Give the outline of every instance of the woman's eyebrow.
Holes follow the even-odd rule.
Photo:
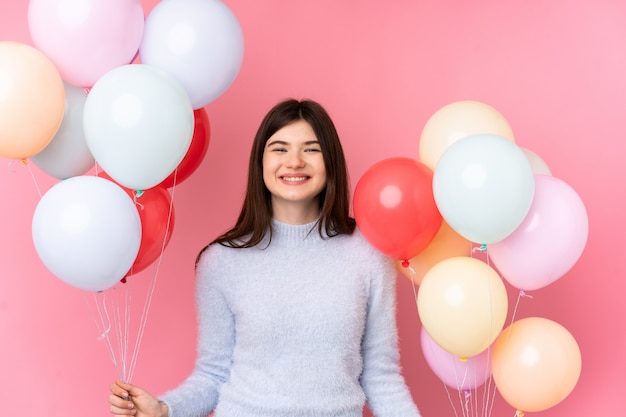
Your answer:
[[[289,145],[289,143],[285,141],[281,140],[274,140],[272,141],[267,143],[265,147],[269,147],[273,145],[278,145],[285,146]],[[308,145],[319,144],[319,141],[317,140],[314,140],[310,141],[304,142],[304,145]]]
[[[272,141],[267,143],[266,146],[267,147],[269,147],[273,145],[280,145],[285,146],[289,144],[285,141],[279,140],[274,140]]]

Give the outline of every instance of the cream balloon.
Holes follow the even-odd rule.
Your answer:
[[[474,258],[461,256],[446,259],[433,266],[425,275],[420,286],[417,298],[418,312],[423,326],[433,340],[448,352],[461,357],[475,356],[489,347],[503,328],[507,313],[508,299],[504,283],[496,271],[484,262]]]
[[[464,100],[450,103],[437,110],[427,121],[422,131],[419,144],[419,160],[430,168],[434,170],[441,156],[448,147],[460,139],[477,134],[497,134],[515,143],[514,134],[508,122],[502,114],[493,107],[483,102],[472,100]]]

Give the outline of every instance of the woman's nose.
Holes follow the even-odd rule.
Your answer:
[[[306,163],[300,154],[296,152],[294,152],[289,155],[287,160],[286,162],[286,166],[292,168],[299,168],[303,167]]]

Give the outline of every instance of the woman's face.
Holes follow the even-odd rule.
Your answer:
[[[292,221],[307,222],[316,220],[319,214],[319,208],[317,197],[326,185],[326,171],[320,145],[316,136],[310,124],[303,120],[298,120],[280,129],[267,140],[263,155],[263,176],[264,182],[271,194],[272,207],[274,215],[278,220],[288,222]]]

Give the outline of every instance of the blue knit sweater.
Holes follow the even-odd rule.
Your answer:
[[[196,299],[199,319],[198,356],[194,371],[179,387],[161,396],[170,409],[170,417],[204,417],[214,410],[216,417],[359,417],[366,401],[377,417],[420,417],[400,372],[395,315],[395,270],[392,263],[373,248],[358,230],[353,234],[322,238],[313,224],[291,225],[273,221],[273,236],[268,246],[268,238],[254,248],[236,249],[214,245],[204,252],[197,267]]]

